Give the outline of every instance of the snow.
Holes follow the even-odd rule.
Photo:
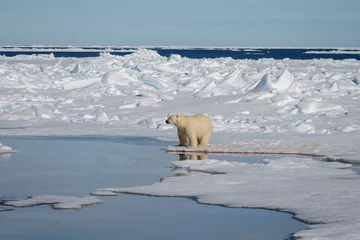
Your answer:
[[[191,160],[179,161],[172,163],[178,168],[186,170],[189,174],[183,174],[165,178],[153,185],[128,188],[112,188],[98,189],[91,194],[96,195],[113,195],[119,193],[141,194],[155,196],[188,197],[195,198],[198,203],[222,205],[228,207],[261,208],[271,209],[295,213],[295,218],[311,223],[310,228],[296,233],[295,236],[304,239],[356,239],[360,233],[360,211],[358,207],[360,203],[360,192],[357,186],[360,179],[359,175],[350,169],[351,165],[334,162],[327,162],[315,161],[309,158],[286,157],[273,160],[264,160],[265,164],[251,164],[235,162],[230,162],[212,159],[195,161]],[[197,172],[210,173],[210,174],[193,174]]]
[[[65,210],[70,209],[79,209],[87,205],[97,204],[103,201],[98,198],[93,196],[67,196],[47,195],[41,195],[37,196],[33,196],[29,198],[16,200],[4,201],[4,205],[15,207],[29,207],[39,205],[51,205],[55,209],[61,209]]]
[[[39,55],[8,57],[0,56],[0,124],[6,127],[0,135],[95,135],[140,135],[176,139],[175,129],[162,124],[167,115],[175,112],[187,114],[206,113],[214,120],[214,132],[211,142],[215,144],[258,141],[284,141],[299,153],[310,142],[323,149],[325,155],[353,162],[360,161],[360,152],[355,143],[359,141],[360,111],[357,106],[360,96],[359,74],[360,62],[354,59],[342,60],[323,59],[301,60],[283,59],[236,60],[229,58],[207,59],[189,59],[173,53],[168,59],[155,51],[139,48],[134,53],[123,56],[115,56],[108,53],[92,58],[56,58],[51,55]],[[336,154],[333,149],[325,146],[336,145]],[[100,109],[106,114],[93,114]],[[269,150],[268,146],[263,146],[263,151]]]
[[[137,81],[137,79],[135,79],[130,76],[124,71],[119,70],[117,71],[110,71],[108,72],[102,77],[101,82],[104,84],[122,85],[126,86],[127,85],[131,82]]]
[[[175,128],[164,123],[170,113],[188,114],[205,113],[213,120],[214,132],[210,142],[213,151],[224,152],[293,153],[326,156],[330,161],[338,160],[343,162],[360,163],[360,149],[358,145],[360,138],[360,87],[359,83],[360,61],[353,59],[342,60],[324,59],[298,60],[284,59],[235,60],[231,58],[203,59],[191,59],[175,54],[167,58],[152,50],[138,48],[131,54],[119,57],[103,52],[99,57],[87,58],[57,58],[52,54],[8,57],[0,55],[0,136],[31,135],[114,135],[150,137],[170,141],[172,145],[178,141]],[[345,239],[358,232],[360,222],[358,208],[359,191],[355,187],[360,179],[350,169],[341,169],[349,166],[334,162],[314,163],[308,159],[286,158],[278,161],[271,161],[263,165],[246,165],[207,160],[206,164],[187,166],[193,170],[200,170],[208,173],[221,172],[226,174],[191,177],[168,178],[164,181],[149,187],[120,190],[157,195],[198,197],[200,202],[240,207],[261,207],[294,212],[301,219],[322,225],[311,225],[311,229],[296,234],[308,238]],[[100,191],[104,195],[113,195],[112,190]],[[55,201],[49,204],[56,206],[59,202]],[[1,146],[3,150],[10,151],[11,149]],[[69,203],[70,207],[80,206]]]

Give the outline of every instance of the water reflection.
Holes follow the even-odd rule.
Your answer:
[[[257,209],[233,209],[215,206],[198,204],[183,198],[159,198],[122,194],[121,197],[104,199],[104,204],[86,208],[80,211],[54,211],[48,207],[18,208],[10,213],[1,212],[0,221],[0,239],[14,240],[79,239],[95,240],[100,239],[170,239],[174,240],[193,239],[205,239],[209,240],[226,239],[258,239],[274,240],[282,239],[290,232],[296,232],[306,228],[306,224],[297,221],[289,214]],[[179,156],[167,154],[159,149],[165,148],[167,143],[140,139],[102,138],[80,137],[76,138],[56,137],[5,137],[1,140],[19,151],[15,155],[0,155],[0,159],[11,159],[11,161],[0,161],[1,198],[16,198],[29,196],[50,194],[71,196],[88,195],[91,190],[107,187],[130,187],[147,185],[152,182],[158,182],[161,177],[169,175],[169,167]],[[200,154],[181,155],[182,159],[198,159],[215,158],[220,160],[245,161],[245,156],[219,156]],[[210,174],[201,172],[186,173],[184,169],[178,169],[170,173],[180,176],[186,174]],[[247,157],[250,163],[253,157]]]
[[[0,154],[0,161],[10,161],[11,159],[12,154],[8,153],[4,153],[6,154]]]
[[[184,154],[178,154],[179,157],[179,161],[190,160],[204,160],[208,159],[208,158],[207,154],[203,154],[199,153],[200,154],[188,154],[190,155]]]
[[[180,168],[174,168],[172,171],[175,177],[188,176],[199,176],[208,175],[208,173],[199,172],[195,171],[190,171],[186,169]],[[179,154],[178,153],[179,161],[192,160],[207,160],[208,158],[207,154],[199,153],[195,154]]]

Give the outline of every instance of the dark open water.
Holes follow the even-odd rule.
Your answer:
[[[340,49],[323,49],[325,48],[317,49],[312,48],[310,49],[286,48],[282,49],[278,48],[258,48],[254,49],[248,48],[240,48],[232,49],[228,48],[220,49],[206,49],[202,48],[180,49],[148,48],[156,51],[163,56],[168,57],[172,54],[178,54],[184,57],[191,58],[211,58],[230,57],[234,59],[251,59],[256,60],[262,58],[267,58],[282,59],[286,58],[293,59],[303,59],[301,60],[311,59],[328,58],[336,60],[353,59],[360,60],[360,49],[356,50],[341,50],[341,53],[333,53],[329,51],[337,51]],[[97,57],[102,52],[108,52],[113,55],[123,56],[132,53],[134,49],[130,48],[110,48],[115,51],[111,51],[104,47],[81,47],[82,51],[71,51],[71,48],[67,47],[47,47],[16,47],[17,51],[13,51],[13,47],[2,47],[2,49],[8,49],[10,50],[0,51],[0,55],[11,56],[21,55],[44,54],[53,53],[55,57],[74,57],[78,58],[93,57]],[[28,50],[32,48],[37,49],[36,51],[32,50]],[[319,53],[308,53],[310,51]],[[65,50],[69,48],[69,52]],[[123,52],[116,52],[120,50]],[[49,49],[54,49],[53,51]]]

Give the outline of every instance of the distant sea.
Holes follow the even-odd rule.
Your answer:
[[[234,59],[249,59],[256,60],[262,58],[285,59],[287,58],[303,60],[312,59],[327,58],[336,60],[353,59],[360,60],[360,48],[354,49],[318,48],[320,49],[312,48],[307,49],[305,48],[180,48],[173,47],[171,48],[162,47],[162,48],[155,47],[153,48],[147,48],[155,51],[163,56],[168,57],[172,54],[178,54],[184,57],[191,58],[211,58],[230,57]],[[73,57],[77,58],[96,57],[105,52],[115,55],[123,56],[132,53],[137,50],[137,48],[113,47],[110,48],[106,47],[51,47],[28,46],[20,47],[6,46],[0,47],[0,56],[3,55],[10,57],[20,55],[47,54],[51,53],[56,57]]]

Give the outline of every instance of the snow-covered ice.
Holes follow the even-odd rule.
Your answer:
[[[68,196],[46,195],[40,195],[38,196],[33,196],[29,198],[23,199],[4,201],[4,205],[15,207],[29,207],[39,205],[51,205],[55,209],[64,209],[62,210],[71,209],[79,209],[85,206],[100,203],[103,201],[95,196]]]
[[[260,208],[272,209],[294,213],[296,218],[311,223],[310,228],[299,232],[294,235],[303,239],[357,239],[360,234],[360,212],[358,206],[360,202],[360,192],[358,188],[360,177],[350,169],[351,165],[335,162],[325,162],[315,161],[309,158],[286,157],[273,160],[265,160],[265,164],[253,164],[223,161],[212,159],[195,161],[191,160],[179,161],[172,163],[178,168],[183,168],[190,172],[197,172],[212,173],[209,175],[205,174],[189,175],[182,174],[182,177],[168,177],[153,185],[129,188],[108,188],[95,190],[92,195],[107,195],[119,193],[129,193],[156,196],[171,196],[195,198],[199,203],[210,204],[216,204],[231,207]]]
[[[298,153],[312,144],[323,149],[323,153],[350,161],[360,161],[360,151],[356,144],[360,139],[360,111],[358,107],[360,96],[360,87],[358,83],[360,68],[360,62],[354,59],[342,60],[323,59],[303,60],[282,59],[236,60],[229,58],[207,59],[189,59],[176,54],[166,58],[151,50],[140,48],[136,52],[123,56],[115,56],[107,53],[91,58],[57,58],[52,55],[20,55],[13,57],[0,56],[0,122],[3,127],[0,131],[0,135],[138,135],[176,139],[175,129],[164,125],[167,115],[174,112],[190,114],[202,112],[207,113],[214,121],[214,134],[210,142],[219,144],[256,141],[273,142],[283,141]],[[264,143],[261,150],[266,151],[271,148]]]
[[[229,58],[205,59],[190,59],[176,54],[165,58],[154,51],[140,48],[133,53],[122,57],[105,53],[93,58],[57,58],[52,54],[8,57],[0,55],[0,135],[110,135],[143,136],[177,142],[176,129],[164,123],[170,113],[188,114],[207,113],[213,121],[214,131],[210,143],[230,151],[255,152],[290,152],[326,156],[331,160],[360,163],[360,107],[360,61],[352,59],[342,60],[323,59],[301,60],[282,59],[236,60]],[[311,229],[296,234],[309,238],[345,239],[358,232],[360,220],[357,207],[359,196],[357,186],[359,179],[350,169],[341,169],[349,166],[338,163],[314,163],[308,159],[286,158],[278,161],[271,161],[264,165],[247,165],[208,161],[209,166],[201,165],[202,171],[208,172],[219,171],[226,174],[194,177],[171,178],[150,187],[135,188],[131,191],[156,195],[197,196],[201,202],[240,207],[262,207],[294,212],[303,220],[325,224],[311,225]],[[216,192],[203,186],[215,185]],[[198,171],[200,166],[188,166]],[[114,195],[108,191],[102,195]]]

